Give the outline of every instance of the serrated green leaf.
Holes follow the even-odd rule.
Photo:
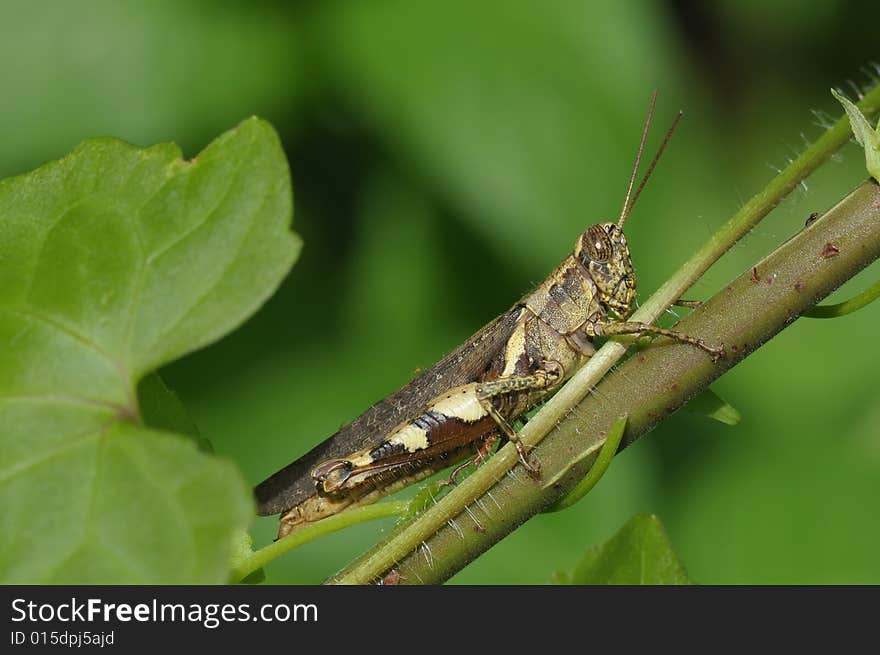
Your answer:
[[[586,585],[614,584],[633,585],[676,585],[691,584],[686,572],[674,552],[664,529],[658,518],[652,515],[639,514],[633,517],[606,543],[589,549],[568,580],[571,584]]]
[[[138,380],[162,364],[215,340],[241,323],[274,291],[299,252],[299,239],[288,230],[292,209],[288,167],[274,130],[261,120],[249,119],[211,143],[194,161],[184,161],[173,143],[143,149],[112,139],[89,140],[62,159],[0,184],[0,506],[0,580],[6,583],[225,583],[232,536],[244,529],[253,509],[250,492],[233,465],[202,453],[179,436],[149,429],[136,398]]]
[[[849,119],[852,130],[857,142],[864,148],[866,160],[866,167],[869,174],[880,183],[880,120],[876,129],[871,127],[866,118],[858,107],[835,89],[831,88],[831,93],[843,106]]]
[[[123,3],[107,0],[82,3],[37,3],[26,0],[8,0],[0,4],[0,59],[8,61],[24,52],[34,53],[23,66],[10,67],[4,74],[6,89],[15,89],[14,100],[0,103],[0,141],[3,145],[0,172],[4,176],[54,158],[78,140],[78,135],[114,134],[136,143],[151,143],[164,135],[175,134],[185,149],[194,148],[250,112],[269,116],[284,115],[288,128],[296,122],[298,99],[302,96],[304,60],[299,54],[298,30],[291,30],[288,7],[266,4],[257,13],[250,5],[226,3],[219,7],[198,2],[155,0],[145,3]]]
[[[704,416],[722,423],[733,426],[738,424],[741,420],[741,415],[738,410],[728,403],[711,389],[709,387],[688,402],[684,407],[688,412]]]

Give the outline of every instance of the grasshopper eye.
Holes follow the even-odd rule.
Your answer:
[[[592,262],[603,263],[609,261],[613,253],[613,246],[610,237],[600,225],[593,225],[582,236],[582,250]]]

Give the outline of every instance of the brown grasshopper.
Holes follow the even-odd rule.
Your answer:
[[[713,347],[687,335],[643,323],[627,321],[636,298],[636,281],[623,226],[681,117],[679,112],[634,195],[633,188],[657,98],[653,94],[619,221],[593,224],[577,238],[573,252],[536,288],[441,361],[390,396],[375,405],[310,452],[256,486],[259,515],[282,513],[279,538],[299,526],[337,513],[349,507],[367,504],[466,458],[476,450],[476,457],[454,470],[451,482],[461,469],[484,458],[501,436],[515,444],[522,465],[535,477],[540,470],[518,438],[512,423],[558,388],[595,352],[594,337],[650,333],[699,347],[716,360],[723,355],[723,347]]]

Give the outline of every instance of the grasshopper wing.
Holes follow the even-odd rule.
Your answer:
[[[373,405],[358,417],[294,462],[274,474],[256,487],[257,512],[260,516],[278,514],[300,503],[317,492],[310,472],[319,463],[328,459],[342,457],[375,444],[402,422],[415,417],[437,396],[453,387],[476,380],[509,338],[519,313],[519,306],[514,306],[511,310],[497,317],[448,355],[395,392]]]

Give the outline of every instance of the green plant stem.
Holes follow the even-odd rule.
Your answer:
[[[829,305],[820,305],[813,307],[804,313],[804,316],[812,318],[836,318],[856,311],[866,306],[880,297],[880,280],[873,285],[873,286],[852,298],[840,303]]]
[[[390,501],[352,509],[308,525],[254,552],[246,559],[233,568],[230,579],[234,582],[241,581],[279,556],[317,538],[356,524],[393,516],[403,516],[409,508],[410,501]]]
[[[415,565],[406,581],[427,582],[443,580],[467,563],[460,557],[463,547],[471,559],[491,545],[469,533],[466,544],[458,544],[445,540],[442,547],[434,547],[442,533],[452,531],[446,525],[461,519],[476,498],[480,503],[504,501],[504,512],[519,517],[508,521],[508,532],[528,517],[510,508],[510,499],[499,493],[491,494],[488,500],[483,499],[496,484],[506,484],[510,476],[523,479],[513,468],[517,461],[516,451],[509,445],[501,449],[487,462],[439,502],[334,577],[328,582],[343,584],[365,584],[377,579],[397,563],[405,561],[412,565],[412,554],[424,543],[432,552],[431,562],[440,562],[429,571]],[[671,277],[644,303],[631,320],[653,323],[703,275],[706,270],[777,205],[795,187],[851,138],[849,120],[844,116],[747,203],[730,219]],[[529,422],[519,434],[525,445],[535,446],[576,408],[627,350],[622,344],[608,341]],[[880,85],[864,96],[859,106],[866,115],[874,117],[880,110]],[[537,503],[528,503],[534,514],[554,500],[540,494],[541,488],[533,483],[531,487]],[[484,547],[472,547],[474,539],[484,543]],[[483,525],[478,525],[476,536],[486,529]],[[608,430],[609,422],[598,430]]]

